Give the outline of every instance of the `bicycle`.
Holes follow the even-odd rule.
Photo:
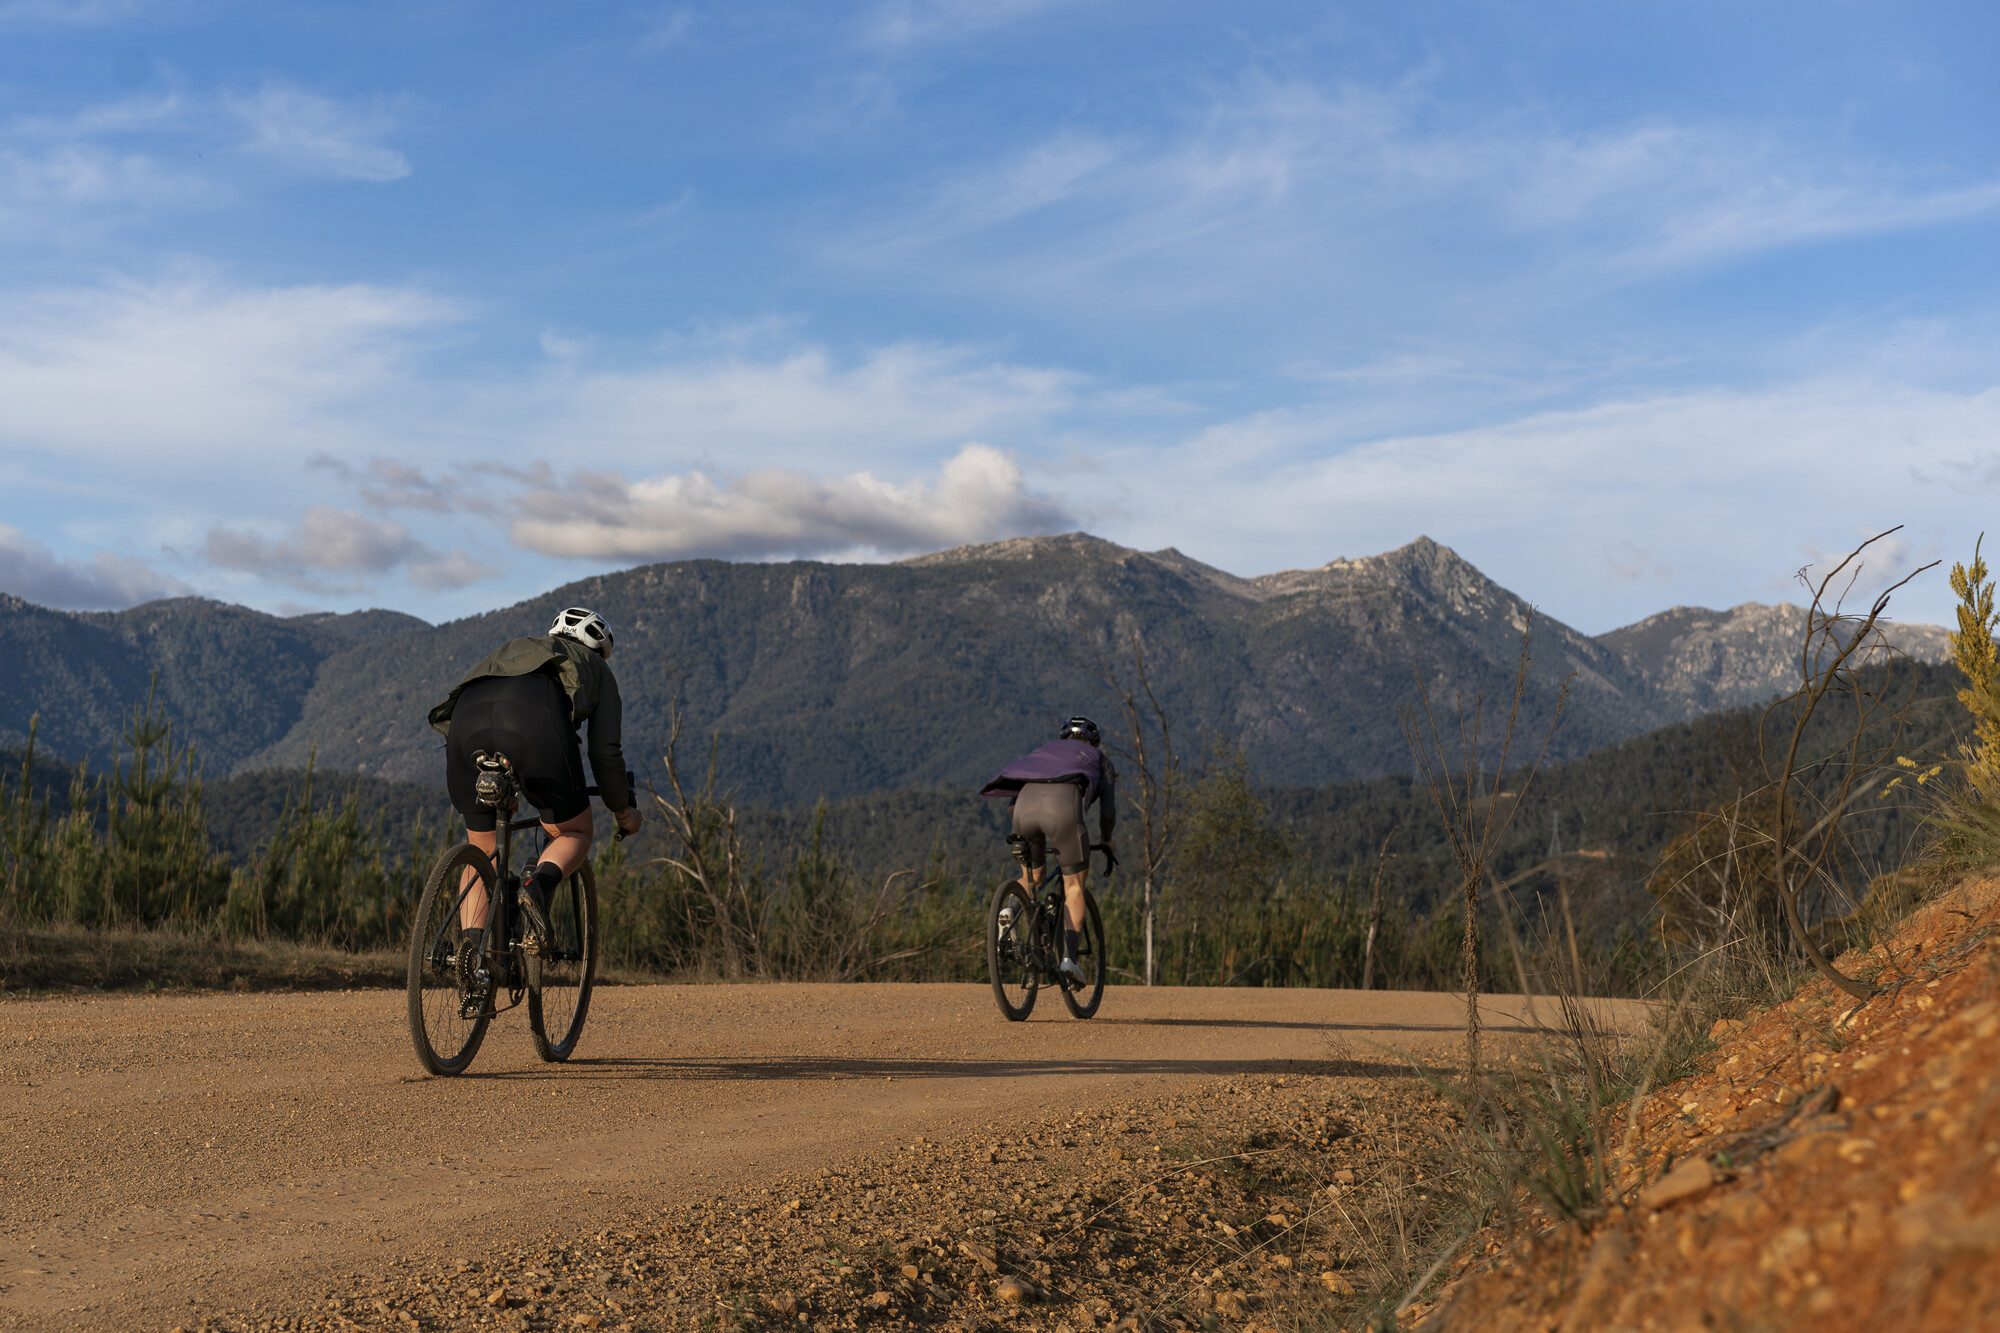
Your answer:
[[[1027,1019],[1044,984],[1058,987],[1067,1010],[1078,1019],[1090,1019],[1100,1007],[1105,981],[1103,930],[1098,904],[1086,886],[1084,920],[1075,960],[1084,973],[1079,980],[1058,972],[1066,898],[1062,876],[1051,851],[1031,893],[1017,881],[1006,881],[996,890],[989,910],[987,946],[990,979],[997,1005],[1009,1022]],[[1104,852],[1106,877],[1116,869],[1116,857],[1104,844],[1095,843],[1088,850]],[[1009,843],[1025,867],[1022,835],[1009,835]]]
[[[526,1002],[533,1045],[543,1062],[567,1061],[580,1039],[594,985],[598,942],[596,889],[587,859],[551,893],[545,916],[549,932],[533,940],[524,938],[520,875],[509,870],[514,832],[540,827],[538,816],[516,820],[521,791],[510,760],[495,751],[476,754],[476,798],[496,811],[499,837],[493,859],[467,841],[445,852],[432,868],[420,899],[411,937],[407,984],[409,1026],[420,1064],[434,1076],[462,1074],[477,1053],[493,1018]],[[485,886],[487,906],[483,947],[475,952],[464,936],[460,910],[474,883]],[[504,989],[508,1003],[498,1006],[495,994]]]

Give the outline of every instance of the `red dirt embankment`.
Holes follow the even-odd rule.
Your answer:
[[[1590,1234],[1552,1225],[1493,1260],[1460,1260],[1465,1273],[1422,1327],[1426,1330],[1670,1330],[1809,1328],[1821,1333],[1845,1330],[2000,1329],[2000,899],[2000,880],[1966,881],[1910,916],[1883,945],[1839,960],[1844,972],[1874,980],[1880,992],[1860,1005],[1818,979],[1781,1005],[1723,1032],[1700,1073],[1653,1094],[1638,1110],[1636,1145],[1622,1180],[1628,1204]]]

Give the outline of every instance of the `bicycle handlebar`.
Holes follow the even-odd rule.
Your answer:
[[[1092,843],[1088,845],[1090,851],[1102,852],[1105,857],[1105,875],[1109,876],[1117,869],[1119,862],[1115,854],[1110,847],[1103,843]]]
[[[627,770],[625,776],[628,793],[636,792],[636,780],[632,770]],[[586,795],[601,798],[602,794],[599,787],[595,785],[585,787]],[[622,842],[628,836],[622,827],[615,832],[614,841]]]

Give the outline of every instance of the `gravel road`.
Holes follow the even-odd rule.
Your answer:
[[[1339,1069],[1359,1075],[1396,1069],[1395,1050],[1432,1054],[1455,1044],[1463,1003],[1449,995],[1295,990],[1111,989],[1099,1019],[1080,1023],[1057,1011],[1018,1026],[999,1020],[986,988],[964,985],[614,987],[599,991],[577,1057],[563,1067],[536,1061],[521,1011],[499,1019],[470,1075],[445,1081],[422,1076],[410,1051],[401,993],[124,996],[7,1001],[0,1104],[0,1328],[69,1329],[192,1328],[208,1310],[312,1290],[382,1268],[396,1255],[447,1241],[464,1250],[549,1223],[590,1231],[802,1168],[851,1165],[923,1134],[944,1142],[1013,1117],[1041,1118],[1226,1077]],[[1521,1002],[1500,996],[1483,1002],[1490,1030],[1505,1032]]]

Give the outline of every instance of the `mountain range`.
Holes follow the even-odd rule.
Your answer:
[[[1455,728],[1456,708],[1484,701],[1488,755],[1496,757],[1526,624],[1534,627],[1518,732],[1538,748],[1566,681],[1569,692],[1550,757],[1571,758],[1664,724],[1771,697],[1795,677],[1805,613],[1797,607],[1676,608],[1594,638],[1549,618],[1428,537],[1386,554],[1253,578],[1234,577],[1170,549],[1146,554],[1079,533],[970,546],[889,564],[666,562],[579,581],[507,608],[436,626],[388,610],[283,618],[203,599],[169,599],[114,613],[62,613],[0,595],[0,627],[12,649],[0,674],[0,745],[17,746],[38,714],[40,744],[61,757],[107,756],[124,715],[153,688],[211,774],[304,766],[426,783],[440,780],[437,738],[423,717],[473,663],[506,637],[544,632],[557,608],[584,604],[604,612],[619,636],[612,661],[625,699],[627,754],[642,768],[664,743],[675,693],[683,697],[697,766],[713,734],[727,780],[749,798],[779,806],[921,784],[974,785],[1074,712],[1112,714],[1103,667],[1130,678],[1135,635],[1152,682],[1186,744],[1206,734],[1239,740],[1265,782],[1304,785],[1410,771],[1402,718],[1428,695],[1440,729]],[[1896,624],[1888,639],[1925,662],[1950,656],[1943,629]]]

